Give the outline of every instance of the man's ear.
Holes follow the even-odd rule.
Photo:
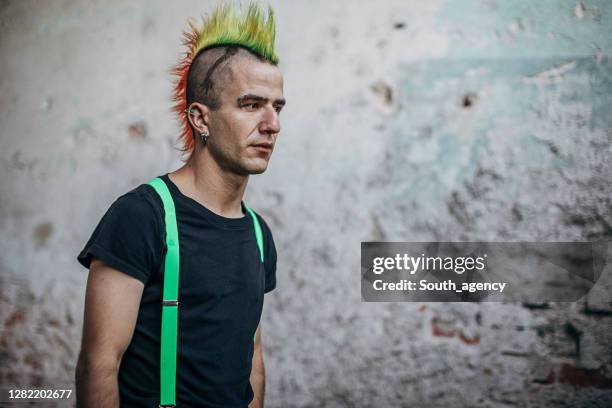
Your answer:
[[[209,117],[210,109],[205,105],[197,102],[193,102],[187,109],[187,117],[189,122],[196,132],[201,134],[205,132],[209,133]]]

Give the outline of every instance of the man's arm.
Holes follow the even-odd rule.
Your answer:
[[[119,407],[119,398],[117,376],[120,361],[132,338],[144,285],[138,280],[111,267],[99,260],[95,259],[91,262],[86,291],[82,346],[76,369],[76,387],[77,407],[88,408]]]
[[[265,371],[264,367],[261,334],[261,328],[259,325],[256,331],[256,336],[254,344],[254,352],[252,362],[252,369],[250,377],[250,382],[255,396],[249,405],[249,408],[263,408],[264,404],[265,384]]]

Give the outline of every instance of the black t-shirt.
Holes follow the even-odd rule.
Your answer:
[[[160,176],[167,184],[175,204],[179,236],[180,256],[176,395],[177,407],[246,407],[254,395],[249,381],[253,351],[253,337],[261,316],[264,294],[275,288],[276,252],[272,235],[264,220],[258,216],[263,233],[265,258],[262,265],[252,222],[242,203],[244,217],[235,219],[219,216],[182,193],[167,175]],[[118,377],[121,405],[132,407],[157,407],[159,403],[161,311],[165,246],[165,226],[162,200],[151,186],[143,184],[117,199],[103,217],[77,260],[88,269],[93,257],[100,259],[112,267],[145,283],[133,338],[122,359]]]

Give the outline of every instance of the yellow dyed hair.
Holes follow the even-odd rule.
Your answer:
[[[274,10],[268,5],[267,16],[261,6],[251,2],[245,10],[227,4],[223,4],[216,8],[208,19],[204,18],[202,27],[198,30],[195,26],[190,24],[197,34],[195,40],[195,50],[196,54],[201,50],[212,46],[227,45],[238,45],[246,48],[255,54],[276,65],[279,60],[274,44],[275,40],[275,27]]]

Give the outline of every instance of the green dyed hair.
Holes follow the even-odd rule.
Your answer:
[[[271,6],[267,6],[267,13],[260,5],[250,2],[245,11],[243,7],[230,4],[220,4],[209,17],[202,17],[202,24],[198,25],[189,20],[190,29],[184,33],[183,43],[187,48],[187,52],[172,72],[178,77],[174,87],[173,100],[175,101],[174,110],[179,117],[181,128],[181,134],[179,138],[183,152],[191,152],[195,146],[194,138],[185,111],[187,103],[186,93],[187,79],[191,65],[199,53],[210,48],[222,46],[237,46],[242,47],[264,60],[277,65],[279,60],[275,46],[275,37],[276,33],[274,12]]]
[[[225,4],[220,5],[205,22],[198,35],[195,45],[196,53],[211,46],[228,45],[237,45],[248,49],[255,54],[276,65],[279,60],[274,44],[275,40],[275,27],[274,10],[268,5],[267,19],[263,9],[255,3],[250,3],[245,12],[240,8]]]

